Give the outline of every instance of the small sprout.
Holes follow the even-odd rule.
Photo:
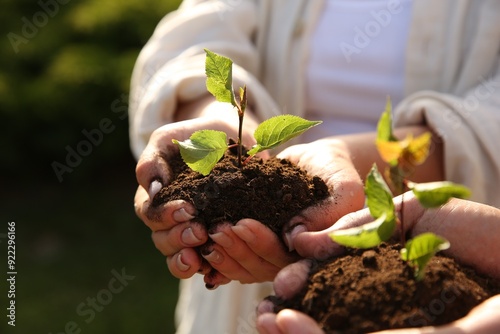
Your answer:
[[[448,241],[432,233],[424,233],[405,243],[404,238],[403,211],[404,201],[402,197],[401,210],[401,220],[397,219],[391,191],[374,164],[366,179],[365,192],[367,199],[367,205],[375,221],[362,226],[333,232],[330,236],[334,242],[348,247],[361,248],[372,248],[391,237],[398,222],[400,223],[401,243],[406,246],[401,251],[401,257],[415,268],[415,276],[417,280],[423,279],[425,272],[425,267],[434,254],[449,247]],[[414,139],[409,135],[405,140],[399,141],[395,138],[392,132],[390,99],[388,99],[385,110],[379,121],[377,131],[377,147],[383,160],[389,164],[388,174],[393,185],[400,185],[402,191],[405,184],[412,190],[423,207],[430,208],[437,207],[444,204],[452,197],[465,198],[471,195],[468,188],[449,182],[434,182],[417,184],[406,179],[406,164],[418,165],[424,162],[428,155],[431,141],[431,133],[426,133]]]
[[[415,269],[415,276],[417,280],[422,280],[425,274],[425,268],[430,259],[439,251],[447,249],[450,247],[450,243],[446,240],[432,233],[423,233],[410,240],[406,243],[405,248],[401,249],[401,256],[404,261],[408,261]]]
[[[209,92],[213,94],[217,101],[231,103],[237,110],[239,119],[238,136],[238,165],[242,168],[242,139],[243,119],[247,103],[247,91],[246,86],[239,89],[239,103],[236,99],[232,85],[232,61],[205,48],[206,55],[205,70],[207,78],[206,85]],[[189,139],[181,142],[175,139],[171,141],[179,147],[180,153],[184,161],[189,167],[205,176],[210,173],[229,147],[226,134],[219,131],[209,130],[202,130],[193,133]],[[258,126],[254,134],[257,143],[248,153],[250,158],[256,154],[265,150],[271,149],[301,134],[307,130],[323,122],[320,121],[309,121],[294,115],[281,115],[268,119]]]
[[[378,217],[375,221],[362,226],[348,229],[335,231],[330,234],[332,240],[344,246],[358,248],[369,248],[374,247],[387,240],[393,235],[396,225],[395,210],[391,192],[374,164],[367,178],[365,189],[365,193],[367,197],[367,202],[370,212],[373,217]]]
[[[413,167],[421,164],[428,158],[432,136],[430,132],[426,132],[415,138],[410,134],[403,140],[399,140],[393,135],[392,126],[392,119],[391,115],[392,107],[390,99],[388,97],[385,109],[378,123],[376,145],[382,160],[388,163],[390,167],[386,174],[388,179],[397,193],[403,193],[403,179],[405,179],[409,170],[413,170]]]

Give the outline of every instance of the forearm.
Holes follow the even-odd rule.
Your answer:
[[[405,197],[405,202],[403,219],[410,223],[404,228],[411,229],[411,237],[427,232],[431,232],[445,238],[450,242],[451,246],[445,253],[462,263],[473,267],[480,272],[500,279],[500,252],[497,251],[500,244],[500,209],[475,202],[453,198],[442,207],[435,209],[423,209],[411,192],[406,192]],[[395,204],[400,207],[400,197],[395,200]]]

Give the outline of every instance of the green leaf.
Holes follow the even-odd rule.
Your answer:
[[[393,201],[392,193],[385,181],[379,172],[375,164],[374,164],[370,172],[367,177],[365,184],[365,193],[367,197],[367,205],[373,217],[377,218],[383,215],[387,216],[387,220],[395,220],[395,209]]]
[[[387,98],[385,109],[380,118],[377,127],[377,141],[398,141],[393,135],[392,128],[392,118],[391,114],[392,110],[392,104],[389,96]]]
[[[432,233],[423,233],[410,240],[406,243],[405,248],[401,249],[401,256],[403,260],[411,262],[416,268],[415,277],[416,275],[417,280],[421,280],[424,276],[426,266],[430,259],[439,251],[449,248],[450,244],[447,240]]]
[[[451,197],[462,198],[468,198],[471,194],[470,190],[465,186],[446,181],[440,182],[418,183],[408,182],[408,186],[413,192],[423,207],[432,208],[445,204]]]
[[[247,153],[250,155],[254,155],[262,151],[273,148],[301,134],[312,127],[313,127],[322,123],[322,121],[309,121],[297,116],[291,115],[281,115],[279,116],[275,116],[261,123],[256,130],[254,134],[257,144]]]
[[[206,82],[206,86],[209,92],[214,95],[217,101],[230,103],[234,106],[236,106],[232,84],[232,66],[233,62],[228,58],[217,54],[207,49],[204,49],[206,53],[205,70],[207,78]]]
[[[397,224],[394,219],[387,221],[385,213],[373,222],[365,224],[359,227],[336,231],[329,234],[333,241],[347,247],[360,248],[365,249],[374,247],[385,241],[391,237]]]
[[[227,137],[224,132],[212,130],[201,130],[193,133],[188,140],[181,142],[174,139],[171,141],[179,146],[180,152],[183,160],[191,169],[200,173],[205,176],[209,174],[216,164],[222,157],[227,149]]]

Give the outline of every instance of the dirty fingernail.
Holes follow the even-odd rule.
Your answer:
[[[254,233],[247,227],[242,225],[235,225],[231,227],[231,228],[235,234],[246,242],[251,242],[255,241],[256,237]]]
[[[185,208],[181,208],[173,212],[172,216],[175,221],[178,222],[183,222],[188,221],[194,218],[194,216],[188,213]]]
[[[219,264],[224,260],[224,256],[218,251],[214,249],[210,253],[201,255],[205,258],[205,259],[211,263],[218,264]]]
[[[257,315],[260,315],[266,313],[274,313],[274,304],[269,300],[264,300],[260,302],[257,307]]]
[[[199,244],[202,240],[196,237],[191,227],[188,227],[182,232],[181,237],[182,242],[186,244],[187,245],[195,245]]]
[[[162,187],[162,183],[160,181],[156,180],[155,180],[151,182],[151,183],[148,190],[148,194],[151,200],[152,199],[153,199],[156,194],[160,191]]]
[[[296,250],[295,249],[293,241],[297,235],[308,230],[306,228],[303,224],[298,224],[290,231],[285,233],[285,239],[290,251]]]
[[[177,268],[181,271],[187,271],[190,267],[189,265],[185,264],[182,260],[182,254],[178,254],[175,261],[176,263]]]
[[[230,247],[234,244],[233,239],[229,237],[226,233],[222,232],[216,232],[218,233],[210,234],[209,233],[210,238],[214,241],[221,246],[225,248],[229,248]]]
[[[220,285],[216,284],[206,283],[205,286],[208,290],[214,290]]]

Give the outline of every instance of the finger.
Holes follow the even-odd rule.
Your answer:
[[[259,333],[272,334],[302,334],[306,333],[311,334],[322,334],[324,333],[315,320],[303,313],[289,309],[284,309],[277,314],[269,313],[265,313],[257,317],[257,328]]]
[[[151,207],[151,201],[145,189],[141,186],[139,186],[136,192],[134,200],[134,207],[136,215],[153,231],[161,229],[169,229],[175,224],[184,222],[192,219],[196,216],[197,212],[194,206],[190,203],[183,200],[178,200],[170,201],[158,207]]]
[[[466,332],[452,328],[447,328],[425,327],[420,328],[410,328],[391,330],[387,330],[376,332],[370,334],[465,334]]]
[[[166,186],[172,180],[172,172],[167,162],[170,156],[172,156],[178,149],[172,144],[168,146],[167,151],[159,151],[155,145],[150,142],[140,157],[135,170],[138,183],[147,191],[150,199],[153,199],[154,195],[159,191],[158,187]]]
[[[184,248],[190,248],[204,244],[207,240],[207,236],[203,226],[200,224],[192,222],[186,222],[175,226],[169,230],[160,230],[152,232],[152,239],[157,249],[165,256],[170,256],[178,252]]]
[[[319,326],[317,322],[313,319],[305,314],[294,310],[288,309],[284,309],[277,314],[276,319],[276,323],[281,332],[285,334],[301,334],[305,333],[312,334],[324,334],[323,330]]]
[[[228,284],[231,280],[226,277],[215,269],[212,269],[209,273],[204,276],[204,280],[206,288],[210,290],[214,290],[215,289],[221,285]]]
[[[296,254],[288,251],[284,248],[281,240],[271,229],[258,221],[253,219],[241,219],[237,224],[232,227],[232,231],[240,238],[245,241],[247,245],[251,250],[262,258],[280,268],[281,268],[298,259],[297,258]]]
[[[312,264],[312,260],[305,259],[291,264],[282,269],[276,276],[273,283],[274,288],[276,296],[286,300],[290,299],[298,293],[302,288],[305,284],[309,275]]]
[[[330,234],[335,231],[348,228],[360,226],[373,220],[368,209],[364,209],[344,216],[333,225],[324,230],[316,232],[312,232],[304,231],[305,227],[298,225],[293,228],[288,234],[286,238],[287,242],[303,257],[311,258],[319,260],[323,260],[333,256],[339,255],[343,253],[344,247],[336,243],[331,239]]]
[[[331,196],[320,204],[309,208],[303,211],[299,217],[308,225],[308,230],[313,231],[321,230],[331,225],[341,217],[346,214],[360,209],[364,206],[365,198],[364,194],[363,183],[351,160],[345,153],[345,147],[334,145],[327,141],[319,141],[312,144],[295,145],[286,149],[278,155],[278,157],[287,158],[305,170],[311,175],[315,175],[321,178],[328,186]],[[327,149],[330,154],[319,154]]]
[[[259,316],[265,313],[274,313],[274,303],[271,301],[267,299],[264,299],[258,304],[257,309],[257,316]]]
[[[199,272],[202,264],[202,260],[193,248],[186,248],[177,253],[172,256],[167,257],[166,261],[168,266],[169,270],[174,277],[181,279],[185,279],[191,277],[198,272]]]
[[[279,328],[276,322],[276,319],[277,315],[273,313],[265,313],[263,314],[258,316],[256,324],[257,326],[257,330],[258,330],[260,334],[284,334]]]
[[[140,156],[136,169],[136,176],[139,184],[150,193],[153,181],[159,181],[163,187],[172,181],[172,172],[168,162],[171,158],[179,152],[178,146],[172,143],[172,139],[184,140],[188,138],[187,128],[189,128],[189,122],[179,122],[175,124],[168,124],[161,127],[154,131],[151,135],[148,144]],[[194,122],[193,126],[195,130],[197,122]],[[151,200],[154,197],[150,196]]]
[[[146,190],[141,186],[138,186],[134,199],[134,209],[137,216],[144,222],[147,220],[146,214],[147,208],[144,206],[149,204],[149,197]]]
[[[204,259],[208,261],[209,264],[221,274],[227,278],[231,280],[236,280],[242,283],[254,283],[259,280],[250,273],[236,261],[230,257],[224,249],[220,246],[216,244],[211,244],[206,247],[202,247],[202,251],[201,253]]]
[[[279,267],[256,254],[238,234],[248,234],[248,231],[242,231],[229,224],[225,224],[218,227],[215,233],[210,235],[211,239],[220,246],[219,250],[223,250],[224,261],[211,264],[230,278],[241,281],[243,283],[251,283],[250,278],[246,273],[250,273],[253,278],[253,282],[271,281],[280,269]],[[248,241],[248,235],[244,236]],[[261,239],[262,242],[269,242],[267,241]]]
[[[451,324],[455,328],[457,333],[474,333],[495,334],[500,333],[500,295],[497,295],[488,299],[484,302],[477,306],[465,317]]]

